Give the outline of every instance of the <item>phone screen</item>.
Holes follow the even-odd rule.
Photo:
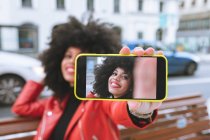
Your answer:
[[[166,70],[166,60],[164,57],[148,56],[113,56],[83,56],[83,55],[77,58],[76,65],[76,80],[75,93],[79,98],[86,99],[94,98],[97,99],[125,99],[148,100],[163,100],[166,96],[167,91],[166,86],[167,77]]]

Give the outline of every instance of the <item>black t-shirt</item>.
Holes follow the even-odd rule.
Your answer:
[[[64,138],[65,133],[68,126],[74,114],[78,107],[81,102],[82,101],[80,101],[75,97],[73,93],[72,93],[69,98],[67,102],[66,106],[60,119],[56,125],[51,135],[50,140],[63,140]]]

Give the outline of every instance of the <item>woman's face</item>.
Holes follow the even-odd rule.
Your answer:
[[[125,72],[123,69],[118,67],[118,68],[115,69],[110,77],[109,76],[108,83],[108,90],[114,97],[115,98],[119,98],[121,96],[125,95],[129,89],[131,82],[131,77],[126,73]]]
[[[61,69],[63,77],[66,81],[70,83],[70,86],[73,86],[74,84],[74,76],[75,64],[75,60],[76,56],[80,54],[81,53],[81,49],[75,47],[71,47],[69,48],[68,48],[66,52],[65,53],[65,54],[61,63]]]

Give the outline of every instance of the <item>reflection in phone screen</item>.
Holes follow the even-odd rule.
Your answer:
[[[131,57],[114,56],[104,57],[88,56],[86,60],[86,98],[92,93],[95,97],[104,98],[117,98],[130,99],[134,98],[137,99],[156,99],[157,85],[157,57],[137,57],[129,56]]]

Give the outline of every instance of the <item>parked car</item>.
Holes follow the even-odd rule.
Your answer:
[[[13,104],[16,99],[22,88],[27,80],[41,80],[41,79],[44,75],[43,68],[41,67],[41,63],[40,61],[36,59],[31,57],[18,54],[0,51],[0,103],[3,104]]]
[[[152,47],[156,50],[163,50],[164,54],[168,60],[168,74],[171,75],[178,74],[193,75],[197,69],[199,64],[200,58],[197,56],[191,53],[186,52],[182,52],[176,51],[176,49],[172,47],[165,47],[160,43],[156,42],[152,42],[141,40],[138,40],[134,41],[125,41],[122,43],[126,45],[132,50],[136,47],[140,46],[145,49],[149,48],[147,47]]]
[[[124,41],[121,43],[126,45],[132,50],[136,47],[140,46],[141,47],[144,49],[146,49],[150,47],[155,48],[157,50],[162,50],[163,48],[161,47],[163,47],[161,43],[159,42],[154,42],[143,40],[139,39],[141,40],[128,41]]]

